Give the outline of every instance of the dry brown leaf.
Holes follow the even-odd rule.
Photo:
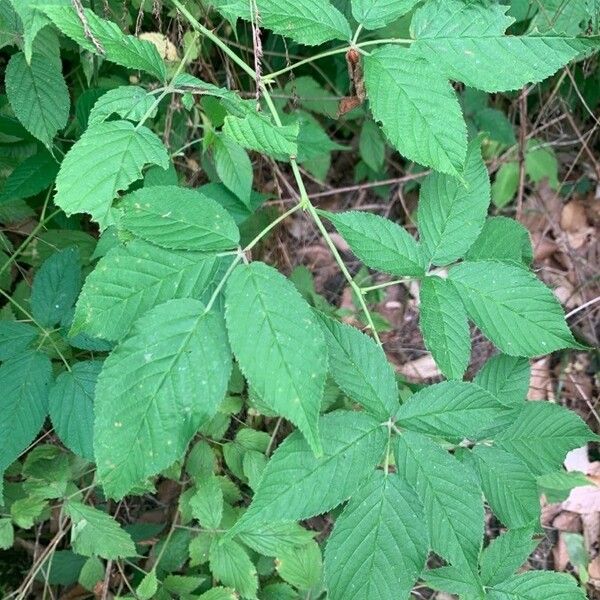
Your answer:
[[[173,62],[179,60],[179,55],[176,46],[163,34],[156,32],[146,32],[139,35],[139,39],[152,43],[157,49],[161,57],[169,62]]]
[[[406,377],[410,380],[417,382],[432,378],[439,377],[441,374],[433,358],[430,354],[428,354],[420,358],[411,361],[397,367],[397,371]]]
[[[536,361],[532,364],[530,384],[527,396],[528,400],[555,400],[554,395],[551,372],[549,366],[549,357],[547,357]]]

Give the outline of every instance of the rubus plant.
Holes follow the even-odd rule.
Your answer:
[[[523,35],[509,35],[512,6],[481,0],[352,0],[344,13],[326,0],[218,0],[212,3],[228,21],[249,20],[254,30],[254,64],[205,24],[197,1],[170,0],[164,8],[188,27],[183,58],[168,61],[168,40],[123,34],[120,24],[102,17],[102,7],[69,0],[0,0],[1,43],[11,51],[5,74],[6,103],[0,115],[0,134],[13,140],[18,164],[5,181],[0,203],[43,195],[40,221],[21,246],[2,256],[0,279],[25,257],[37,268],[28,299],[22,287],[1,292],[7,301],[0,327],[0,470],[7,476],[0,542],[11,545],[13,524],[26,529],[48,517],[49,507],[59,506],[57,545],[69,530],[74,554],[85,557],[80,582],[107,581],[103,560],[132,564],[137,578],[128,597],[274,598],[325,597],[335,600],[407,599],[418,581],[469,600],[584,599],[585,593],[569,575],[536,571],[514,574],[536,546],[543,481],[558,480],[563,487],[578,484],[561,467],[567,451],[598,439],[575,413],[549,402],[526,402],[530,371],[528,359],[566,348],[585,349],[572,335],[557,299],[530,269],[533,253],[527,230],[514,219],[488,216],[491,183],[481,150],[481,136],[467,127],[453,81],[487,93],[512,91],[545,80],[569,62],[584,59],[600,47],[597,37],[583,35],[598,26],[593,2],[579,2],[567,29],[543,27],[540,19]],[[345,54],[353,84],[339,110],[365,116],[360,143],[365,163],[376,168],[384,158],[383,136],[404,157],[430,170],[419,189],[418,240],[396,222],[362,211],[330,212],[316,208],[307,192],[300,165],[339,149],[307,109],[282,103],[274,92],[282,75]],[[296,212],[313,222],[354,293],[365,332],[340,321],[322,299],[299,288],[275,268],[252,258],[252,251],[279,224]],[[420,326],[425,343],[447,381],[412,390],[399,384],[382,348],[368,293],[410,280],[420,283]],[[150,491],[155,477],[180,472],[184,464],[188,479],[178,512],[149,572],[139,576],[140,538],[89,502],[92,493],[99,504]],[[290,171],[298,202],[257,229],[243,227],[265,198],[253,190],[250,151]],[[246,427],[220,450],[232,474],[254,496],[247,506],[234,482],[218,474],[210,438],[221,439],[243,405],[277,423],[272,435]],[[256,98],[189,74],[202,43],[214,46],[237,70]],[[303,46],[343,41],[269,73],[262,70],[260,26]],[[172,157],[197,144],[212,182],[198,189],[182,186]],[[168,101],[176,101],[197,135],[179,151],[171,154],[157,132],[166,132]],[[378,285],[359,286],[331,238],[332,226],[367,268],[397,278]],[[470,382],[464,380],[471,353],[470,321],[499,349]],[[319,545],[296,523],[343,506],[325,546],[322,578]],[[483,549],[485,502],[508,530]],[[21,460],[48,418],[70,455],[53,445],[38,445]],[[63,75],[61,53],[77,65],[80,91],[72,120],[70,89],[73,74]],[[409,14],[409,37],[380,37],[377,32]],[[261,557],[276,557],[280,579],[258,592],[259,575],[272,576]],[[20,588],[22,598],[53,556],[48,552]],[[74,226],[83,212],[100,231],[99,241]],[[274,451],[282,418],[298,427]],[[179,568],[189,557],[197,575],[164,575]],[[173,539],[184,546],[182,560],[165,550]],[[329,113],[323,90],[310,111]],[[63,232],[43,231],[50,222],[61,223]],[[112,82],[98,77],[116,64]],[[204,437],[187,451],[199,431]]]

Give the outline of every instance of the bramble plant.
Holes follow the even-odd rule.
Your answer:
[[[512,6],[481,0],[352,0],[344,13],[326,0],[213,0],[229,29],[239,20],[251,23],[255,61],[246,62],[237,43],[210,26],[198,2],[173,0],[149,8],[186,28],[182,54],[161,34],[127,35],[101,4],[66,0],[0,0],[0,43],[8,52],[0,133],[13,149],[0,197],[0,209],[23,211],[24,199],[38,199],[39,219],[18,248],[1,235],[0,292],[6,301],[0,322],[0,472],[4,473],[0,547],[13,546],[13,525],[26,531],[53,516],[53,537],[13,595],[25,599],[36,578],[58,585],[73,582],[64,572],[74,572],[83,588],[109,590],[114,565],[119,565],[121,597],[153,598],[395,600],[409,597],[417,582],[470,600],[583,599],[586,595],[571,575],[533,571],[515,574],[536,545],[543,478],[558,477],[565,489],[583,483],[562,470],[566,452],[598,438],[575,413],[550,402],[526,402],[531,359],[565,348],[586,349],[571,333],[558,300],[530,269],[534,255],[527,230],[516,220],[488,215],[492,190],[476,122],[505,118],[483,108],[467,122],[454,82],[487,93],[510,92],[547,79],[568,63],[590,57],[600,46],[594,2],[578,2],[564,27],[545,28],[539,18],[514,36]],[[328,91],[310,77],[297,77],[299,104],[281,100],[280,80],[302,67],[346,59],[352,88],[339,109],[361,126],[360,149],[364,168],[375,172],[383,166],[386,144],[424,171],[417,214],[418,240],[395,221],[362,211],[331,212],[315,206],[305,186],[305,172],[319,176],[333,151],[346,148],[330,138],[317,117],[334,118]],[[314,291],[251,256],[273,229],[294,213],[312,221],[351,289],[363,331],[340,320],[341,314]],[[412,280],[420,284],[420,327],[426,347],[447,380],[418,388],[400,384],[382,348],[370,293]],[[158,476],[181,483],[177,512],[146,563],[144,541],[161,533],[153,524],[122,526],[106,511],[110,501],[152,493]],[[266,196],[253,190],[252,155],[292,174],[296,201],[282,213],[258,210]],[[287,39],[290,45],[325,46],[269,72],[262,67],[261,27]],[[464,380],[471,353],[470,321],[499,349],[470,382]],[[362,285],[348,268],[331,234],[334,229],[367,268],[393,277],[383,283]],[[195,60],[211,48],[228,62],[227,87],[191,74]],[[210,184],[185,188],[173,161],[195,146]],[[319,544],[298,522],[335,510],[333,532]],[[507,530],[484,549],[485,502]],[[20,263],[35,267],[32,285],[13,284],[12,271]],[[411,24],[406,37],[381,37],[399,18]],[[497,144],[515,145],[511,123],[501,122]],[[67,451],[39,435],[47,419]],[[296,427],[277,447],[286,420]],[[232,420],[243,423],[228,440]]]

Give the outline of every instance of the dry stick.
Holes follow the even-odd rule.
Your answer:
[[[103,56],[105,55],[105,50],[100,41],[95,37],[91,31],[90,27],[82,5],[80,0],[71,0],[72,4],[76,11],[79,19],[83,27],[85,36],[94,46],[99,54]]]
[[[519,100],[520,125],[519,126],[519,146],[518,150],[519,168],[519,182],[516,213],[517,220],[520,220],[522,215],[524,190],[525,184],[525,151],[527,140],[527,88],[523,88]]]

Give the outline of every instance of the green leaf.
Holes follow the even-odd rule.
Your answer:
[[[214,578],[225,585],[233,587],[243,598],[255,598],[258,587],[258,579],[255,567],[242,546],[234,541],[214,539],[210,548],[210,569]]]
[[[352,0],[352,14],[358,23],[368,30],[373,30],[385,27],[385,26],[411,11],[419,0]]]
[[[143,480],[169,466],[183,455],[187,445],[200,426],[214,416],[226,392],[231,368],[231,359],[223,323],[215,313],[205,313],[204,305],[197,300],[181,299],[167,302],[153,309],[136,321],[130,336],[117,347],[106,360],[96,387],[96,413],[94,447],[99,477],[108,496],[120,498]]]
[[[540,83],[581,53],[598,47],[598,41],[594,39],[563,37],[553,34],[529,36],[505,36],[504,31],[515,21],[505,14],[509,7],[494,4],[474,3],[465,3],[459,0],[433,0],[416,12],[411,25],[413,36],[417,41],[412,46],[425,57],[450,79],[460,81],[469,86],[489,92],[516,90],[528,83]]]
[[[33,316],[42,326],[52,327],[61,321],[74,305],[81,288],[81,269],[78,248],[71,247],[54,254],[44,262],[38,271],[34,279],[31,294],[31,308]]]
[[[388,219],[370,213],[358,211],[350,211],[341,213],[323,213],[326,218],[332,222],[338,231],[349,245],[354,254],[369,267],[395,275],[404,276],[421,276],[425,274],[426,264],[421,247],[416,241],[405,229]]]
[[[9,549],[13,546],[14,540],[14,533],[12,524],[10,518],[2,518],[0,521],[0,549],[4,550]]]
[[[484,225],[490,200],[490,185],[488,173],[482,158],[479,138],[469,144],[463,176],[464,182],[444,174],[432,173],[422,182],[418,212],[418,225],[421,242],[428,260],[435,265],[446,265],[464,256],[467,251],[479,235]]]
[[[426,585],[432,589],[454,594],[460,597],[477,599],[478,600],[483,597],[479,592],[479,588],[477,582],[474,583],[472,574],[464,570],[450,565],[424,571],[422,577]]]
[[[537,477],[537,484],[540,492],[544,494],[548,502],[553,503],[561,502],[567,499],[572,489],[581,486],[586,486],[590,484],[590,480],[581,472],[573,471],[568,472],[562,469],[557,471],[551,472]]]
[[[382,349],[369,337],[354,327],[342,323],[316,312],[327,342],[331,374],[338,386],[353,400],[365,407],[368,412],[384,420],[389,418],[398,408],[398,390],[394,373]]]
[[[331,600],[392,600],[408,597],[425,564],[429,550],[429,537],[420,500],[408,484],[397,475],[376,471],[353,497],[336,521],[334,529],[327,543],[325,555],[325,576]]]
[[[226,136],[216,136],[212,145],[214,163],[216,171],[224,186],[236,196],[248,207],[250,207],[251,194],[252,190],[253,172],[252,164],[245,150],[236,142],[232,139]]]
[[[88,117],[88,125],[94,125],[105,121],[114,114],[118,115],[122,119],[139,122],[152,108],[156,98],[145,90],[137,86],[120,86],[103,94],[95,103]],[[155,108],[151,116],[155,116],[156,110]]]
[[[197,600],[238,600],[238,596],[233,589],[221,587],[217,587],[219,588],[214,588],[198,596]]]
[[[388,434],[378,420],[362,413],[339,411],[321,417],[323,456],[316,458],[304,438],[297,431],[289,436],[277,450],[268,463],[249,509],[230,531],[229,535],[253,530],[256,525],[264,523],[294,521],[305,519],[327,512],[351,496],[381,459]]]
[[[509,204],[514,198],[517,192],[519,181],[519,166],[517,162],[507,162],[502,165],[496,174],[496,176],[491,188],[491,195],[492,201],[496,207],[503,208]]]
[[[106,559],[116,559],[136,556],[135,546],[129,534],[123,530],[113,517],[99,510],[81,503],[69,501],[66,505],[66,511],[73,523],[71,538],[71,542],[76,553],[85,556],[99,556]]]
[[[509,578],[526,560],[536,547],[538,542],[532,539],[532,527],[521,528],[509,530],[493,540],[483,551],[480,563],[480,567],[482,582],[489,586],[500,583]]]
[[[452,87],[437,69],[413,51],[389,45],[377,49],[364,58],[365,81],[372,112],[376,121],[380,121],[384,132],[393,146],[404,156],[421,164],[455,176],[463,170],[467,148],[466,127],[458,101]]]
[[[382,136],[380,130],[374,122],[370,119],[365,121],[362,127],[359,140],[359,153],[361,158],[370,168],[376,172],[380,172],[384,166],[385,160],[385,141]]]
[[[157,591],[158,587],[158,582],[155,569],[153,569],[145,575],[140,583],[136,589],[136,596],[141,600],[149,600],[154,597]]]
[[[140,240],[134,240],[126,246],[118,246],[110,250],[99,262],[95,270],[87,277],[77,304],[71,335],[84,331],[90,335],[111,341],[121,339],[129,330],[133,322],[151,308],[174,298],[200,297],[214,277],[219,264],[216,258],[211,255],[163,250]]]
[[[495,442],[498,447],[522,459],[535,474],[543,474],[558,469],[562,463],[567,452],[597,438],[577,414],[558,405],[547,402],[526,402],[514,422],[497,436]]]
[[[0,361],[3,361],[14,356],[21,354],[27,349],[38,336],[38,329],[31,325],[25,323],[10,321],[0,321]]]
[[[479,433],[489,426],[505,412],[506,408],[490,393],[473,383],[453,381],[447,381],[426,387],[413,395],[400,407],[396,414],[396,420],[400,426],[420,433],[460,440],[464,438],[477,439]]]
[[[69,371],[65,371],[58,376],[50,391],[49,400],[49,413],[54,429],[64,445],[77,455],[90,460],[94,460],[93,445],[93,423],[94,419],[93,404],[95,387],[102,365],[99,361],[76,362]]]
[[[477,483],[468,468],[434,442],[420,434],[406,431],[398,439],[396,449],[396,461],[398,472],[414,489],[423,501],[425,517],[428,525],[432,549],[455,566],[465,570],[476,582],[477,578],[477,564],[483,538],[484,524],[484,510],[482,497]]]
[[[236,247],[239,242],[239,232],[233,219],[225,209],[217,202],[197,191],[176,186],[155,186],[135,191],[125,197],[118,207],[124,212],[120,224],[136,236],[140,237],[159,246],[171,249],[190,250],[204,252],[229,250]]]
[[[242,531],[237,536],[240,541],[262,555],[275,557],[294,547],[306,545],[312,541],[314,537],[314,533],[305,529],[296,523],[287,523],[266,523],[258,526],[249,531]]]
[[[230,115],[224,118],[223,133],[244,148],[256,151],[278,159],[287,159],[291,156],[296,156],[298,152],[297,142],[299,129],[298,122],[294,125],[276,126],[267,119],[257,114],[249,114],[242,118]]]
[[[290,281],[274,269],[262,263],[237,266],[228,280],[226,292],[226,319],[231,345],[243,373],[260,397],[272,410],[288,419],[298,426],[315,452],[319,454],[321,447],[318,432],[319,413],[327,369],[326,346],[323,334],[309,306]]]
[[[586,594],[577,584],[576,580],[568,574],[540,571],[531,571],[523,574],[513,576],[503,582],[496,584],[487,590],[486,600],[546,600],[550,598],[554,600],[585,600]]]
[[[309,543],[299,546],[288,548],[278,554],[276,561],[276,568],[279,575],[282,579],[300,590],[309,590],[320,582],[322,574],[322,560],[321,551],[318,544],[312,539]]]
[[[484,494],[496,516],[508,527],[513,528],[523,527],[535,521],[539,521],[540,513],[540,501],[535,478],[528,466],[520,459],[498,448],[481,445],[474,448],[472,454],[475,458],[476,467]]]
[[[24,53],[18,52],[12,56],[6,68],[5,84],[7,96],[14,113],[26,129],[49,148],[57,132],[66,126],[69,115],[70,102],[68,89],[62,75],[59,63],[38,53],[34,53],[29,64]]]
[[[0,367],[0,413],[3,417],[0,421],[0,474],[16,460],[35,438],[43,424],[47,414],[48,390],[52,375],[50,359],[46,355],[31,351],[6,360]]]
[[[103,229],[114,224],[114,217],[111,211],[112,203],[118,192],[127,189],[130,184],[142,177],[142,169],[147,164],[156,164],[166,169],[169,163],[168,155],[166,149],[158,137],[146,127],[137,128],[128,121],[109,121],[90,126],[64,157],[56,182],[57,193],[53,201],[64,210],[67,215],[79,212],[87,212]]]
[[[189,502],[193,517],[198,520],[202,527],[208,529],[217,529],[220,525],[223,514],[223,493],[218,480],[215,476],[210,476],[197,484],[195,494],[191,497]]]
[[[534,140],[529,140],[527,147],[527,152],[525,158],[525,167],[527,175],[535,184],[547,179],[551,189],[558,190],[559,186],[558,175],[558,160],[552,148],[546,145],[544,147],[541,142]]]
[[[474,116],[474,120],[480,132],[486,132],[492,140],[504,146],[511,146],[516,144],[517,142],[514,132],[513,124],[501,110],[486,107],[476,112]]]
[[[293,0],[256,0],[256,5],[262,26],[301,44],[311,45],[318,45],[334,39],[349,40],[351,36],[349,24],[341,12],[332,6],[329,0],[301,0],[297,2]],[[250,7],[245,0],[218,0],[215,4],[220,9],[229,14],[247,20],[254,20]]]
[[[508,405],[521,405],[526,398],[529,387],[531,372],[531,368],[527,359],[499,354],[489,359],[477,374],[474,381],[498,398],[501,403]]]
[[[496,216],[486,220],[480,234],[466,254],[466,259],[470,261],[493,259],[521,263],[527,266],[533,261],[533,252],[530,235],[527,229],[516,220],[501,216]]]
[[[534,15],[529,26],[531,31],[538,31],[543,33],[551,31],[565,35],[577,36],[583,32],[587,27],[590,16],[594,15],[598,8],[594,0],[585,0],[581,2],[569,2],[565,3],[561,0],[542,0],[539,11]]]
[[[105,569],[103,562],[96,557],[90,557],[85,563],[82,568],[78,578],[78,583],[85,589],[89,591],[93,591],[97,583],[104,581]]]
[[[310,76],[299,76],[288,82],[285,87],[285,92],[291,95],[295,95],[298,99],[299,105],[312,112],[326,116],[330,118],[336,118],[339,101],[338,97],[322,86]]]
[[[469,316],[488,338],[503,352],[508,355],[529,357],[546,354],[561,348],[583,348],[574,339],[566,323],[561,306],[552,292],[530,272],[519,266],[488,260],[463,263],[451,269],[449,278],[455,286],[467,310]]]
[[[468,366],[471,352],[471,341],[466,311],[458,294],[451,282],[435,276],[430,276],[422,279],[420,294],[420,312],[419,323],[426,348],[430,351],[441,372],[449,379],[462,379]]]
[[[166,78],[166,70],[165,65],[155,45],[151,43],[130,35],[124,35],[117,24],[99,17],[90,9],[83,9],[87,30],[74,7],[54,7],[46,6],[43,10],[60,31],[83,48],[88,51],[101,56],[107,60],[132,70],[143,70],[163,82]]]
[[[20,198],[22,199],[34,196],[49,187],[54,180],[58,171],[58,164],[52,155],[47,150],[40,150],[39,152],[27,158],[14,169],[8,177],[0,193],[0,203]]]

